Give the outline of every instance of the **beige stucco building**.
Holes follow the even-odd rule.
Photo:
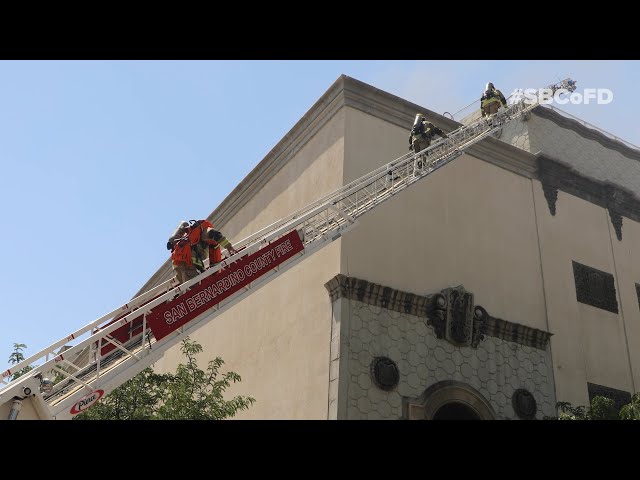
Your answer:
[[[625,400],[640,386],[640,249],[640,151],[546,107],[539,107],[526,118],[504,128],[498,138],[488,138],[470,148],[465,154],[362,217],[358,226],[197,330],[191,337],[206,349],[201,364],[218,355],[243,378],[228,393],[252,395],[258,402],[236,418],[259,419],[543,418],[554,414],[557,400],[584,406],[596,392]],[[232,241],[246,236],[407,152],[409,128],[417,111],[448,132],[460,124],[417,105],[346,76],[341,76],[208,218]],[[182,357],[176,345],[154,367],[159,371],[173,371]],[[174,275],[168,260],[140,291],[146,290]]]

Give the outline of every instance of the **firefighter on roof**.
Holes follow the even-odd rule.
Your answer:
[[[488,117],[498,112],[500,106],[507,107],[507,103],[503,94],[498,90],[494,86],[491,82],[486,84],[485,90],[481,98],[481,111],[483,117]]]

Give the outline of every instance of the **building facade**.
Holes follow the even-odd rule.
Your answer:
[[[243,379],[227,393],[255,396],[256,404],[235,418],[306,419],[538,419],[555,415],[556,401],[586,406],[593,395],[604,394],[624,403],[638,390],[640,362],[640,250],[640,151],[553,109],[540,106],[529,115],[468,149],[462,156],[360,218],[356,227],[197,330],[191,337],[203,346],[208,360],[220,355]],[[342,75],[208,218],[234,242],[299,209],[323,195],[406,153],[410,128],[417,111],[447,132],[459,127],[459,123],[349,77]],[[182,358],[176,345],[154,367],[159,371],[173,371]],[[174,275],[168,260],[140,291],[144,291]]]

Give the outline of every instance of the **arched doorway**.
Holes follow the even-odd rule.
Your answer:
[[[439,408],[433,416],[432,420],[480,420],[479,415],[471,408],[459,402],[449,402]]]
[[[458,381],[446,380],[437,383],[429,387],[417,398],[404,398],[403,403],[404,418],[415,420],[491,420],[497,418],[490,403],[479,391],[467,384]]]

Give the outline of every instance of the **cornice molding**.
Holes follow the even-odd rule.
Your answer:
[[[384,286],[353,277],[338,274],[324,285],[332,302],[342,298],[359,301],[363,303],[406,314],[422,317],[426,320],[430,313],[432,301],[439,293],[422,296]],[[494,317],[487,313],[483,321],[482,334],[523,345],[545,350],[552,334],[548,332]],[[431,328],[436,329],[427,324]]]
[[[532,113],[541,118],[550,120],[560,127],[574,131],[584,138],[596,141],[604,147],[608,149],[614,150],[628,158],[636,160],[640,160],[640,151],[632,148],[619,141],[611,138],[599,131],[588,127],[577,121],[567,117],[550,108],[539,106],[532,110]]]
[[[552,215],[555,215],[557,208],[557,190],[562,191],[577,197],[608,210],[618,239],[622,239],[622,221],[623,216],[640,223],[640,199],[632,192],[612,183],[591,178],[581,174],[571,166],[559,160],[541,154],[537,159],[537,176],[541,183]]]

